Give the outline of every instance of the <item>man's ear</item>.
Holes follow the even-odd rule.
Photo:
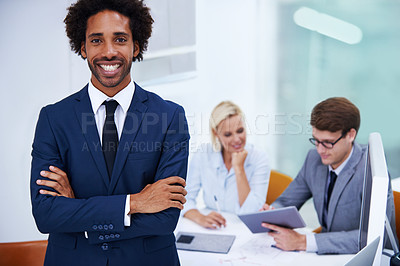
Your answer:
[[[138,41],[135,41],[134,44],[134,49],[133,56],[135,59],[138,55],[140,51],[140,49]]]
[[[355,140],[357,132],[357,131],[353,128],[352,127],[348,133],[349,136],[351,141],[353,142]]]
[[[83,42],[81,43],[81,47],[80,51],[83,58],[86,59],[87,57],[85,45],[85,42]]]

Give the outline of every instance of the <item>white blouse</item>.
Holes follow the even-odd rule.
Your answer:
[[[186,189],[188,193],[186,197],[187,201],[181,214],[183,214],[189,210],[196,208],[196,199],[201,188],[203,189],[203,198],[207,208],[218,210],[217,206],[215,202],[214,195],[218,200],[220,210],[237,214],[256,212],[262,207],[265,202],[269,182],[270,168],[266,153],[255,149],[252,144],[248,144],[244,147],[248,152],[244,165],[246,175],[250,187],[250,191],[244,203],[240,207],[235,174],[233,167],[228,171],[223,161],[222,153],[213,151],[211,144],[203,144],[193,153],[193,157],[189,165]]]

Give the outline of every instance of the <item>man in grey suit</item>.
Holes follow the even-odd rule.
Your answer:
[[[367,150],[366,146],[358,144],[355,140],[360,124],[360,115],[357,107],[345,98],[335,97],[321,102],[314,107],[311,115],[312,137],[310,141],[316,148],[310,150],[300,171],[295,179],[276,201],[272,204],[272,209],[289,206],[295,206],[299,209],[311,196],[322,228],[321,233],[303,235],[293,230],[269,224],[263,223],[263,226],[274,231],[269,233],[274,238],[277,247],[286,250],[304,250],[320,254],[335,253],[339,254],[350,253],[357,253],[359,249],[358,238],[364,174],[365,168],[365,154]],[[394,225],[394,206],[392,190],[389,182],[387,204],[387,215]],[[265,204],[263,209],[267,210],[271,207]]]

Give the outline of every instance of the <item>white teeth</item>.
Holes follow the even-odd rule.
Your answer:
[[[121,65],[118,64],[114,64],[116,65],[101,65],[101,66],[104,70],[109,72],[114,71]]]

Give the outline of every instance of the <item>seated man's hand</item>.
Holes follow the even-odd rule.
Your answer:
[[[272,210],[275,208],[273,207],[272,206],[265,203],[259,211]]]
[[[268,234],[273,237],[276,243],[276,247],[286,251],[301,250],[306,250],[306,236],[302,234],[300,234],[295,231],[291,229],[285,228],[270,224],[266,223],[262,223],[262,226],[269,229],[273,230],[273,232],[269,232]]]
[[[172,176],[164,179],[159,180],[152,184],[147,185],[141,192],[136,194],[132,194],[130,198],[130,214],[135,213],[156,213],[172,207],[177,208],[183,210],[183,205],[186,201],[185,197],[187,192],[184,188],[186,184],[185,180],[180,177],[176,176]]]
[[[58,168],[54,166],[49,166],[50,171],[44,171],[44,170],[40,172],[40,175],[49,179],[51,180],[46,180],[38,179],[36,182],[38,185],[47,187],[52,188],[56,191],[55,192],[43,189],[39,190],[41,194],[45,194],[53,196],[63,196],[69,198],[75,198],[74,193],[71,186],[70,185],[69,180],[65,172]]]

